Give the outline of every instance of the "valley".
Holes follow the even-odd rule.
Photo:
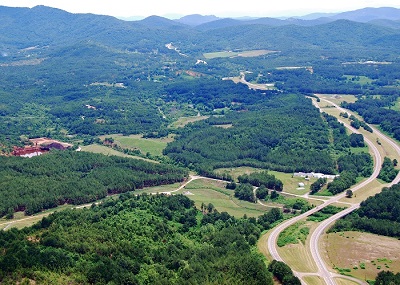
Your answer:
[[[400,257],[398,253],[400,228],[398,217],[400,166],[400,114],[398,109],[400,70],[398,51],[400,32],[396,20],[375,21],[344,17],[308,20],[263,18],[248,20],[214,18],[196,25],[154,16],[138,21],[124,21],[113,17],[90,14],[75,14],[49,7],[15,8],[0,6],[0,16],[4,21],[0,28],[0,125],[0,284],[189,284],[374,284],[398,284]],[[17,157],[18,150],[37,150],[43,140],[49,141],[44,154],[30,158]],[[382,9],[354,11],[354,15],[367,11],[373,15]]]

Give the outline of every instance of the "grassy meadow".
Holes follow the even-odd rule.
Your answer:
[[[200,209],[202,203],[208,205],[210,202],[220,212],[226,212],[236,217],[241,217],[245,214],[249,217],[256,217],[261,215],[271,208],[262,205],[240,200],[234,197],[234,191],[225,189],[226,183],[208,179],[197,179],[188,184],[181,190],[173,193],[176,194],[184,194],[194,201],[197,208]]]
[[[300,195],[304,195],[310,191],[310,186],[313,182],[317,180],[316,178],[312,178],[309,180],[305,180],[305,178],[299,177],[294,177],[292,173],[286,173],[274,171],[268,171],[268,173],[273,175],[277,178],[282,181],[284,186],[283,191],[291,194]],[[245,174],[249,174],[254,172],[258,172],[267,171],[264,169],[249,167],[238,167],[236,168],[222,168],[215,171],[218,173],[229,173],[236,181],[238,176]],[[305,187],[299,187],[299,183],[303,183]]]
[[[181,128],[190,123],[207,119],[210,116],[190,116],[186,117],[180,117],[180,118],[169,125],[169,128],[174,129]]]

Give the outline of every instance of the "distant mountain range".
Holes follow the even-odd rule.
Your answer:
[[[265,17],[261,18],[244,17],[240,18],[220,18],[212,15],[204,16],[198,14],[192,15],[188,15],[174,21],[194,27],[198,27],[202,30],[232,26],[255,24],[260,24],[274,26],[293,25],[310,26],[331,22],[338,20],[346,20],[364,23],[372,23],[377,25],[386,26],[394,28],[400,28],[400,9],[388,7],[384,7],[380,8],[366,8],[340,13],[315,13],[303,16],[287,18],[287,19]]]
[[[313,53],[318,50],[324,53],[328,50],[334,53],[349,53],[352,49],[359,54],[362,50],[369,57],[373,51],[381,54],[384,50],[397,51],[400,44],[400,9],[390,8],[368,8],[334,15],[316,14],[303,17],[285,19],[267,18],[247,18],[235,19],[227,18],[221,19],[214,16],[188,15],[177,20],[172,20],[154,15],[138,21],[125,21],[109,16],[89,14],[74,14],[58,9],[42,6],[30,8],[15,8],[0,6],[0,53],[8,56],[0,56],[0,63],[8,60],[25,58],[24,51],[29,50],[29,55],[35,54],[42,58],[49,55],[60,56],[64,54],[81,55],[95,51],[100,54],[104,50],[108,52],[125,52],[144,53],[161,51],[170,52],[164,46],[171,42],[185,54],[200,55],[205,52],[227,50],[266,49],[290,52],[297,50],[307,50]]]

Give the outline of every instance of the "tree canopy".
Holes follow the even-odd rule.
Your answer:
[[[194,206],[194,202],[182,195],[167,196],[163,195],[148,195],[136,196],[125,192],[119,199],[109,200],[97,206],[81,210],[68,210],[52,214],[33,226],[22,230],[0,231],[0,282],[5,284],[29,279],[38,282],[56,282],[60,284],[105,284],[109,283],[126,284],[232,284],[272,284],[272,277],[260,255],[251,249],[267,224],[264,217],[262,222],[255,219],[236,219],[228,214],[215,211],[202,215]],[[270,215],[269,222],[274,222],[282,216],[278,209],[278,215]]]
[[[3,178],[0,182],[0,216],[13,211],[23,211],[27,214],[31,214],[67,203],[76,205],[95,201],[105,197],[110,194],[121,193],[156,185],[171,184],[182,180],[188,175],[187,170],[170,165],[154,163],[141,160],[83,152],[69,151],[53,151],[47,154],[31,158],[11,157],[0,156],[0,174]]]

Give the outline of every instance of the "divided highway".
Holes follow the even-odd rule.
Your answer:
[[[352,278],[346,277],[335,273],[331,273],[326,266],[320,253],[318,243],[319,237],[324,233],[328,226],[338,219],[350,213],[356,209],[359,208],[360,204],[355,204],[322,222],[311,235],[310,244],[311,254],[318,268],[318,274],[312,273],[295,273],[301,280],[303,284],[302,276],[309,275],[317,275],[324,279],[324,282],[329,285],[335,285],[336,283],[334,277],[348,278],[360,284],[367,284],[366,282]],[[321,205],[312,209],[309,211],[284,222],[276,227],[270,234],[268,241],[268,250],[273,258],[279,261],[283,261],[277,250],[277,240],[281,232],[288,227],[329,205],[338,201],[345,197],[346,193],[342,193],[328,200]],[[373,173],[368,179],[350,189],[354,192],[358,191],[373,181],[378,176],[383,159],[377,147],[368,139],[364,138],[375,158],[375,164]],[[400,147],[392,140],[374,128],[373,131],[382,139],[386,141],[395,149],[400,157]],[[342,112],[349,112],[330,101],[325,99],[320,99],[334,106]],[[358,131],[346,123],[341,121],[348,129],[355,133],[359,133]],[[398,183],[400,180],[400,172],[395,179],[390,185]],[[320,107],[316,104],[315,104],[318,108]]]

